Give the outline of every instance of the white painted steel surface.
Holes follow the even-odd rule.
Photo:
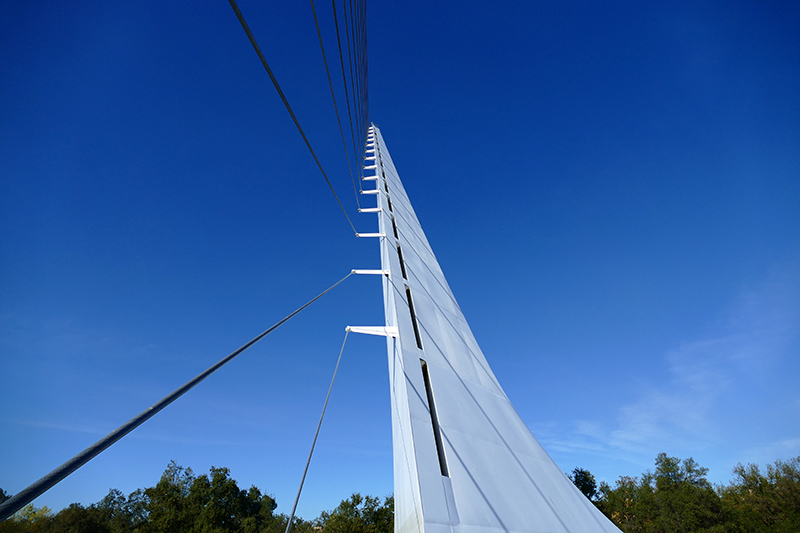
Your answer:
[[[377,199],[381,262],[384,297],[386,326],[398,336],[387,336],[393,432],[395,503],[395,529],[396,533],[561,532],[620,532],[578,490],[541,447],[508,400],[476,342],[419,223],[378,128],[371,127],[366,151],[375,151],[376,163],[365,168],[376,172],[376,192],[370,191]]]
[[[350,332],[379,336],[390,337],[397,337],[398,333],[397,328],[393,328],[382,326],[347,326],[345,331]]]

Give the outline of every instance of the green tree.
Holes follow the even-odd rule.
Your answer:
[[[678,458],[670,457],[665,453],[660,453],[656,459],[656,469],[653,479],[655,490],[656,513],[653,522],[656,530],[681,532],[706,531],[723,523],[722,508],[720,498],[706,477],[708,470],[699,466],[691,457],[681,462]]]
[[[74,503],[61,511],[53,517],[47,529],[48,533],[111,533],[111,529],[108,523],[100,512],[93,506],[86,508],[77,503]]]
[[[231,478],[229,469],[212,467],[208,475],[196,476],[191,471],[171,462],[155,487],[145,489],[142,504],[147,516],[140,529],[144,532],[173,533],[185,532],[208,533],[239,532],[248,533],[274,532],[280,519],[273,514],[277,506],[273,498],[260,492],[255,486],[246,491],[239,488],[235,480]],[[136,521],[136,508],[129,507],[126,512],[133,515]],[[114,507],[112,494],[110,507]]]
[[[594,501],[598,494],[597,487],[597,483],[594,475],[587,470],[576,467],[568,477],[575,485],[590,501]]]
[[[723,506],[731,518],[730,531],[748,533],[773,532],[777,531],[796,532],[800,531],[800,456],[784,462],[779,460],[773,465],[768,465],[766,473],[762,473],[758,465],[750,464],[746,466],[739,464],[734,469],[735,478],[731,485],[720,489]]]
[[[248,492],[240,489],[227,468],[212,468],[209,476],[198,477],[193,482],[188,495],[189,505],[194,515],[195,532],[211,533],[241,530],[244,521],[248,519],[248,528],[257,532],[263,524],[263,518],[269,518],[275,507],[274,500],[268,496],[264,496],[254,487]],[[266,511],[269,516],[263,516],[261,511]],[[267,504],[265,509],[263,503]]]
[[[318,532],[321,528],[321,518],[319,517],[316,519],[309,521],[303,519],[295,516],[293,520],[293,524],[291,529],[291,533],[311,533]],[[267,525],[262,529],[262,533],[285,533],[289,516],[285,514],[280,514],[275,516],[275,521]]]
[[[627,533],[678,533],[722,531],[726,520],[720,498],[706,478],[707,469],[699,466],[692,458],[682,460],[662,453],[657,456],[655,472],[647,472],[640,478],[623,477],[619,479],[613,489],[606,483],[601,484],[598,506],[611,520]]]
[[[650,505],[650,501],[652,496],[649,485],[640,482],[639,478],[625,476],[621,476],[616,482],[613,488],[603,481],[600,485],[598,496],[597,505],[604,514],[626,533],[637,533],[647,531],[643,523],[650,519],[646,516],[646,510]]]
[[[39,508],[29,504],[18,511],[8,519],[0,524],[0,533],[35,533],[47,531],[53,516],[51,510],[45,506]]]
[[[126,498],[122,492],[116,489],[111,489],[107,495],[93,506],[114,533],[132,533],[144,525],[148,518],[147,506],[148,501],[142,489],[137,489]]]
[[[330,512],[322,512],[319,521],[324,533],[394,533],[394,501],[392,496],[386,497],[382,504],[380,498],[369,496],[362,496],[355,492],[349,499],[343,500],[337,508]]]
[[[190,488],[196,478],[190,468],[185,469],[171,461],[155,487],[144,489],[145,502],[144,503],[148,518],[144,525],[143,530],[165,533],[179,533],[192,530],[194,520],[188,507],[188,497]]]

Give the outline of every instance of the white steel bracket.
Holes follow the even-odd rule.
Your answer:
[[[399,333],[399,332],[397,327],[376,326],[347,326],[345,331],[356,333],[397,338]]]

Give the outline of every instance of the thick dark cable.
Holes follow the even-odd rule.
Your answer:
[[[353,16],[354,61],[356,66],[355,73],[358,86],[360,117],[359,129],[363,134],[362,158],[364,154],[366,141],[364,133],[365,129],[364,125],[365,113],[363,98],[363,73],[361,61],[362,57],[361,18],[361,0],[356,0]]]
[[[337,13],[336,12],[336,0],[332,0],[333,11],[336,29],[337,41],[345,93],[347,105],[354,156],[354,161],[360,164],[359,162],[352,117],[349,94],[343,58],[343,53],[340,36],[340,32]],[[359,179],[359,190],[361,190],[361,179]],[[359,176],[362,174],[359,171]]]
[[[354,98],[356,114],[356,122],[359,141],[359,160],[363,160],[363,154],[362,147],[364,140],[362,133],[362,122],[360,92],[360,83],[358,75],[358,68],[357,51],[358,43],[356,39],[356,29],[357,19],[355,10],[353,6],[353,1],[349,0],[350,10],[350,20],[349,35],[352,42],[352,55],[351,59],[352,63],[352,84],[354,92],[353,98]]]
[[[361,129],[364,133],[368,128],[369,121],[368,90],[367,61],[367,37],[366,14],[366,0],[357,0],[358,6],[358,14],[357,27],[359,40],[358,53],[359,76],[360,84],[360,95],[362,110],[362,120]]]
[[[366,111],[367,110],[364,128],[368,129],[370,122],[369,107],[368,58],[368,40],[367,17],[367,4],[365,0],[363,4],[363,63],[365,84],[364,84]]]
[[[369,112],[367,95],[368,83],[367,60],[367,44],[368,40],[367,35],[367,6],[366,1],[362,0],[362,13],[361,18],[362,40],[362,74],[364,81],[363,85],[364,89],[365,115],[364,129],[368,128],[369,120]]]
[[[366,60],[366,46],[367,42],[366,21],[366,1],[360,0],[359,15],[358,22],[359,40],[360,44],[359,49],[359,59],[361,83],[361,99],[363,103],[364,112],[363,117],[362,129],[366,130],[369,119],[369,110],[367,107],[366,95],[367,81]]]
[[[358,78],[359,98],[361,102],[361,131],[366,132],[367,110],[364,99],[364,85],[367,81],[364,77],[364,17],[363,10],[364,0],[356,0],[357,15],[356,22],[356,34],[358,38],[358,54],[357,59],[358,63]],[[364,149],[366,152],[366,133],[365,134],[365,144]]]
[[[296,497],[287,525],[285,533],[290,533],[293,520],[300,497],[308,470],[313,454],[323,420],[331,394],[333,386],[342,357],[343,352],[349,332],[347,328],[340,352],[326,398],[323,407],[314,438],[312,442],[311,448],[304,470]]]
[[[348,214],[335,191],[319,160],[286,98],[265,58],[260,49],[242,14],[234,0],[228,0],[263,65],[290,115],[327,183],[355,234],[358,234]]]
[[[353,115],[357,126],[355,134],[358,145],[357,160],[362,168],[363,166],[362,161],[363,161],[361,144],[363,144],[361,133],[356,96],[356,90],[353,71],[353,62],[351,45],[350,30],[352,24],[348,24],[348,19],[347,0],[342,0],[344,11],[345,32],[347,45],[348,59],[350,78],[350,85],[353,102]],[[359,173],[363,176],[363,170]]]
[[[352,43],[352,60],[353,78],[352,82],[354,90],[354,97],[357,123],[360,146],[363,144],[363,137],[361,129],[362,122],[360,94],[360,84],[358,76],[357,48],[358,44],[356,38],[356,12],[353,5],[353,0],[349,0],[350,8],[350,36]],[[359,156],[363,160],[363,152],[360,151]]]
[[[0,505],[0,523],[6,519],[112,445],[173,402],[223,366],[299,313],[351,276],[352,272],[345,277],[244,345],[156,403],[46,475],[7,500]]]
[[[364,112],[362,92],[363,92],[363,82],[361,68],[361,46],[360,23],[360,7],[357,1],[353,7],[352,0],[350,0],[353,11],[353,24],[352,28],[354,48],[353,46],[355,70],[354,70],[358,96],[359,112],[359,131],[364,132]],[[364,146],[361,150],[365,150]]]
[[[355,84],[358,103],[359,121],[359,131],[361,131],[363,124],[363,111],[361,97],[361,87],[360,70],[359,57],[360,41],[358,31],[358,6],[353,4],[353,0],[349,0],[351,12],[351,35],[353,46],[353,57]]]
[[[314,0],[310,0],[315,24],[321,49],[322,56],[331,93],[334,107],[341,136],[349,171],[358,208],[360,209],[360,203],[351,166],[347,147],[343,131],[343,129],[337,105],[331,77],[324,48],[323,41],[314,3]]]

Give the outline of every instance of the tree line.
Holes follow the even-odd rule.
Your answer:
[[[777,461],[762,471],[758,465],[738,465],[734,470],[734,480],[727,485],[712,485],[707,478],[708,471],[691,458],[681,460],[661,452],[655,459],[655,471],[648,471],[637,477],[622,476],[612,486],[605,482],[598,483],[589,470],[576,468],[568,476],[580,491],[625,533],[758,533],[777,532],[800,533],[800,456],[786,461]],[[288,520],[288,515],[276,513],[277,505],[274,498],[254,486],[247,490],[241,489],[226,468],[211,468],[208,474],[198,475],[172,461],[155,486],[137,490],[126,496],[114,488],[99,502],[85,507],[76,503],[56,513],[29,505],[0,526],[0,533],[186,533],[284,533]],[[333,510],[324,512],[313,520],[294,519],[292,530],[298,533],[394,533],[394,502],[391,496],[382,499],[355,493]],[[10,497],[0,488],[0,502]]]
[[[179,466],[173,461],[168,466],[155,486],[136,490],[127,496],[114,488],[100,501],[87,507],[74,503],[55,514],[45,507],[39,508],[29,505],[1,524],[0,533],[228,533],[284,533],[289,519],[286,514],[276,514],[277,504],[273,497],[253,486],[248,490],[241,489],[231,476],[229,469],[212,467],[207,475],[195,475],[190,468]],[[322,512],[320,516],[309,521],[294,517],[292,531],[298,533],[317,533],[323,530],[332,533],[393,533],[393,497],[382,499],[355,493],[332,511]],[[0,503],[11,496],[0,488]]]
[[[637,477],[620,476],[613,487],[603,481],[598,485],[593,475],[587,470],[576,468],[569,476],[582,493],[625,533],[773,533],[777,532],[800,533],[800,456],[786,461],[777,461],[762,471],[757,464],[737,465],[734,469],[734,480],[727,485],[712,485],[707,478],[708,469],[701,466],[691,458],[681,460],[661,452],[656,458],[654,471],[648,471]]]

